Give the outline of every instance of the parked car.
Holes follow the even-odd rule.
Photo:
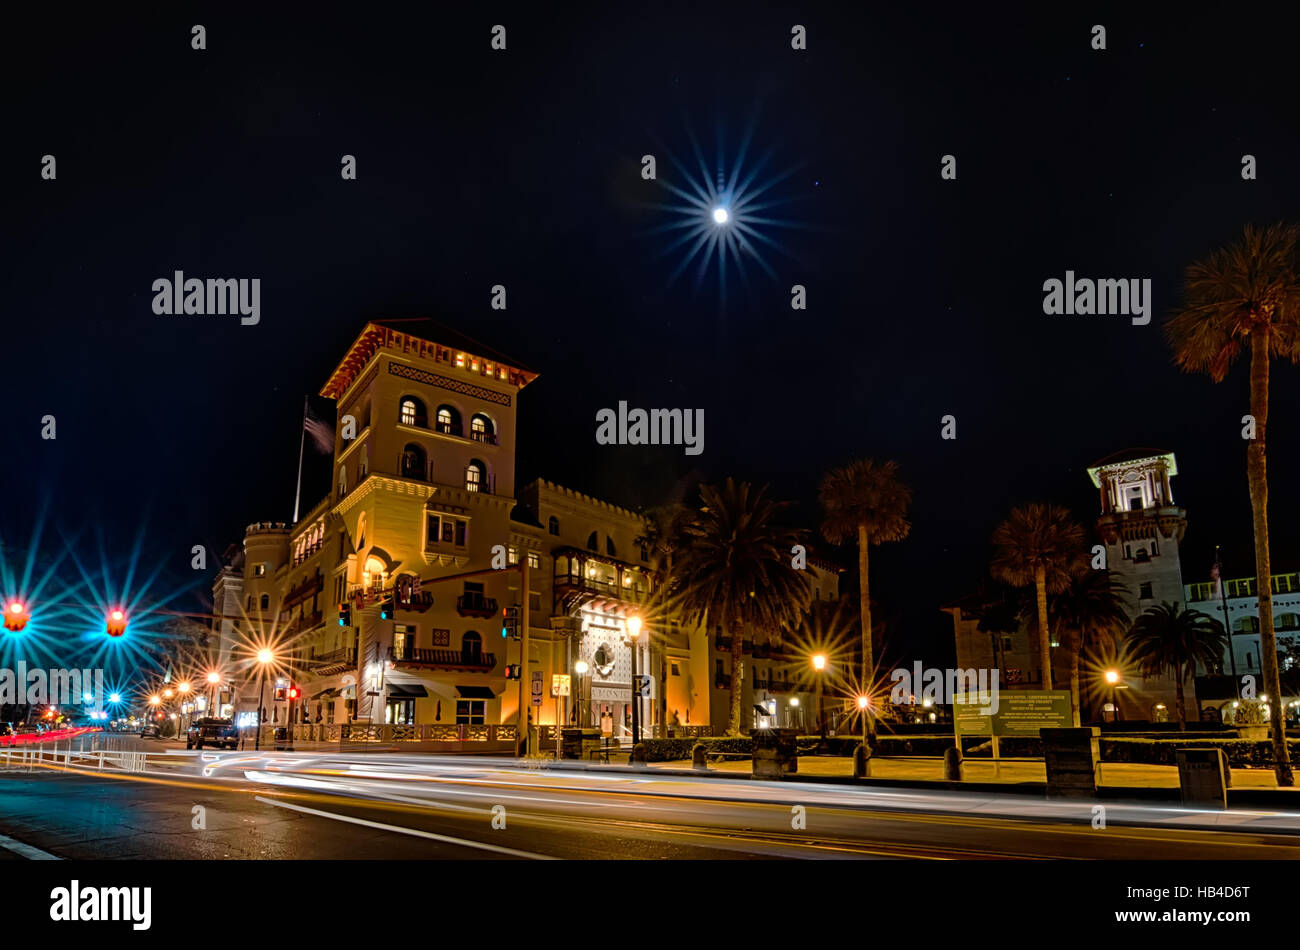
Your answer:
[[[239,731],[231,719],[203,718],[194,721],[187,731],[186,749],[201,749],[206,745],[233,749],[237,748],[239,740]]]
[[[140,738],[161,738],[160,728],[157,723],[152,722],[148,722],[142,725],[140,733]]]

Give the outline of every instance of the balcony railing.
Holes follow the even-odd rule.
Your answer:
[[[294,739],[301,742],[379,743],[402,742],[456,743],[479,747],[478,751],[486,751],[486,747],[493,743],[514,743],[518,734],[517,727],[512,724],[445,724],[379,725],[357,722],[326,724],[300,724],[293,727]]]
[[[401,477],[424,482],[432,482],[433,462],[426,461],[422,462],[404,453],[399,456],[397,470]]]
[[[496,433],[471,430],[470,436],[472,440],[491,445],[497,445],[498,441]]]
[[[442,648],[421,648],[402,645],[388,648],[388,656],[397,664],[447,669],[455,669],[470,672],[490,672],[496,665],[495,654],[469,650],[457,650]]]
[[[314,670],[335,666],[356,667],[356,648],[346,647],[317,655],[314,651],[303,661],[305,665]]]
[[[460,595],[457,599],[457,612],[462,616],[471,616],[481,618],[488,618],[494,616],[498,610],[498,603],[496,599],[487,597],[480,593],[470,592]]]
[[[715,689],[731,689],[732,674],[715,674],[714,683]]]

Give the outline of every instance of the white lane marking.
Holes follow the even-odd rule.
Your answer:
[[[0,835],[0,846],[30,860],[63,860],[57,856],[30,845],[18,841],[4,835]]]
[[[273,806],[353,824],[432,840],[534,860],[555,860],[549,856],[536,854],[491,844],[446,836],[420,830],[371,821],[277,801],[260,796],[255,796],[255,800]]]

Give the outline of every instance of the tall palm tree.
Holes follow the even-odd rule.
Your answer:
[[[1073,726],[1081,726],[1082,694],[1080,680],[1080,658],[1083,650],[1103,637],[1111,643],[1128,631],[1131,623],[1126,605],[1127,589],[1117,581],[1113,572],[1105,570],[1091,570],[1074,580],[1066,590],[1052,598],[1049,604],[1049,620],[1053,628],[1063,635],[1070,657],[1070,685]]]
[[[1036,596],[1036,615],[1043,688],[1051,690],[1052,686],[1051,648],[1047,595],[1063,593],[1075,578],[1088,569],[1083,529],[1073,520],[1067,509],[1049,504],[1033,503],[1013,509],[1009,517],[995,529],[993,536],[995,552],[991,568],[994,577],[1016,587],[1034,586]]]
[[[729,478],[721,488],[702,484],[700,494],[701,507],[685,528],[690,541],[681,559],[683,583],[680,594],[680,613],[687,622],[727,628],[731,637],[732,670],[729,733],[740,734],[743,640],[746,625],[767,630],[798,626],[811,600],[811,586],[804,572],[792,567],[790,550],[801,538],[800,532],[780,525],[777,518],[790,506],[788,502],[774,502],[766,497],[766,486],[758,488]]]
[[[659,632],[659,641],[656,653],[658,678],[657,717],[662,732],[661,737],[667,737],[667,621],[673,596],[680,587],[680,579],[676,569],[680,566],[680,556],[689,542],[687,528],[693,513],[684,505],[676,502],[652,508],[645,513],[645,525],[643,533],[634,541],[657,578],[649,611],[655,627]]]
[[[1209,615],[1193,609],[1184,609],[1171,601],[1150,608],[1137,618],[1127,636],[1130,656],[1139,666],[1144,675],[1158,676],[1172,670],[1175,679],[1177,710],[1181,730],[1186,730],[1186,717],[1183,682],[1193,673],[1198,662],[1207,667],[1220,660],[1225,649],[1226,637],[1223,626]]]
[[[1221,382],[1246,345],[1250,352],[1250,413],[1254,418],[1255,436],[1247,442],[1247,472],[1253,519],[1263,675],[1266,693],[1281,697],[1276,642],[1271,603],[1268,498],[1265,439],[1268,421],[1270,360],[1273,356],[1300,363],[1300,268],[1295,257],[1300,231],[1296,226],[1279,224],[1260,228],[1247,226],[1240,241],[1215,251],[1187,268],[1182,304],[1165,325],[1165,334],[1174,354],[1174,362],[1185,372],[1206,372],[1214,382]],[[1279,786],[1292,786],[1294,782],[1286,740],[1282,703],[1275,702],[1269,705],[1275,769]]]
[[[875,680],[869,577],[869,545],[903,540],[910,531],[907,512],[912,499],[911,489],[899,479],[896,461],[856,460],[826,473],[819,486],[819,501],[823,510],[822,533],[834,545],[856,540],[858,547],[859,591],[862,637],[862,663],[861,684],[864,691],[871,691]],[[875,717],[869,714],[867,720],[871,747],[875,745]]]

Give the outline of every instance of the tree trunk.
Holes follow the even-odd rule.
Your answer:
[[[862,673],[861,688],[874,705],[874,674],[875,668],[872,637],[872,628],[869,589],[869,536],[866,524],[858,524],[859,562],[860,609],[862,626]],[[868,749],[873,751],[876,746],[876,728],[874,710],[870,704],[865,711]]]
[[[1070,658],[1070,690],[1073,725],[1076,729],[1081,726],[1080,662],[1081,637],[1071,641]]]
[[[743,651],[744,620],[736,620],[731,623],[731,681],[729,735],[741,735],[740,727]]]
[[[1041,565],[1035,568],[1035,583],[1040,656],[1040,661],[1042,668],[1042,689],[1052,690],[1052,676],[1046,583],[1046,569]]]
[[[1258,328],[1251,335],[1250,408],[1255,421],[1255,438],[1247,443],[1248,480],[1253,516],[1261,658],[1265,694],[1269,697],[1270,719],[1276,780],[1280,787],[1294,786],[1294,780],[1285,735],[1285,723],[1271,600],[1271,567],[1267,508],[1268,492],[1266,469],[1266,434],[1269,405],[1269,370],[1268,337]]]
[[[667,611],[662,609],[667,590],[666,582],[660,599],[662,632],[660,638],[659,661],[659,688],[657,700],[658,718],[660,725],[660,737],[665,739],[668,735],[667,704],[667,683],[668,661],[667,649],[669,632],[672,627],[666,622]],[[666,576],[671,578],[672,572],[672,557],[668,554]]]
[[[1179,727],[1180,731],[1186,731],[1186,718],[1185,707],[1183,667],[1181,663],[1175,663],[1176,689],[1176,705],[1179,722]]]

